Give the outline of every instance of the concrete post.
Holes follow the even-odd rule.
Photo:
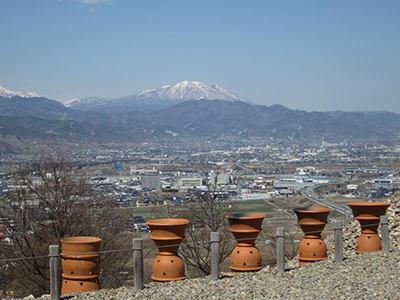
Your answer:
[[[335,249],[335,262],[339,263],[343,261],[343,225],[342,221],[336,220],[334,223],[334,229]]]
[[[133,252],[134,274],[134,286],[135,288],[140,290],[144,288],[144,276],[143,255],[143,239],[139,238],[135,238],[134,240],[133,238]]]
[[[277,249],[276,247],[277,255],[277,271],[283,273],[285,270],[285,228],[283,227],[278,227],[276,228],[277,242]]]
[[[60,246],[58,245],[51,245],[49,246],[50,268],[50,294],[51,300],[60,300],[61,288],[61,269],[60,250]]]
[[[211,279],[214,280],[218,280],[220,275],[220,233],[218,232],[211,232]]]
[[[389,235],[388,220],[388,216],[386,215],[382,215],[384,216],[380,216],[381,231],[382,241],[382,250],[385,254],[389,254],[390,249],[389,240]]]

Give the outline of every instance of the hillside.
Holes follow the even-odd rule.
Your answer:
[[[193,100],[185,101],[164,109],[152,112],[126,111],[118,113],[108,112],[80,111],[65,107],[61,103],[41,97],[35,97],[27,99],[19,97],[5,98],[0,97],[0,134],[19,137],[52,138],[68,141],[83,139],[98,142],[154,141],[171,140],[178,142],[183,142],[187,139],[199,138],[206,139],[229,139],[233,138],[245,140],[255,138],[260,138],[269,141],[290,141],[301,142],[326,141],[377,141],[394,141],[400,138],[400,115],[388,112],[377,112],[369,114],[362,112],[327,112],[309,112],[298,110],[292,110],[280,105],[265,106],[249,104],[243,101],[201,100]]]

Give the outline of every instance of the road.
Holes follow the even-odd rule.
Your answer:
[[[311,187],[304,189],[301,191],[302,195],[306,197],[312,201],[318,204],[323,205],[339,212],[347,216],[348,216],[352,217],[353,215],[352,211],[347,205],[343,206],[337,203],[331,201],[326,198],[319,196],[315,191],[315,189],[327,186],[326,184],[322,185],[319,185]]]

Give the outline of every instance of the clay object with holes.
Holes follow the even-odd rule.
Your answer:
[[[260,251],[255,247],[255,242],[261,230],[262,223],[265,217],[265,214],[259,213],[232,213],[226,215],[231,227],[230,230],[234,236],[238,243],[232,252],[230,269],[234,272],[247,272],[262,270]]]
[[[168,219],[158,219],[146,221],[151,231],[151,238],[159,249],[159,254],[155,259],[153,263],[153,274],[151,277],[153,281],[158,281],[162,282],[186,279],[184,264],[183,260],[179,257],[177,252],[181,243],[185,236],[185,230],[189,222],[187,219],[175,219],[172,218]]]
[[[299,208],[294,210],[298,218],[298,223],[305,235],[299,246],[299,255],[298,257],[300,266],[313,262],[323,260],[327,258],[327,248],[325,242],[321,238],[321,234],[327,222],[327,219],[331,209],[326,207],[309,207],[307,208]]]
[[[1,241],[4,235],[1,231],[0,234],[0,241]]]
[[[100,252],[101,239],[96,237],[69,237],[61,239],[62,251],[61,255],[63,272],[62,279],[63,277],[61,294],[66,294],[91,291],[92,290],[100,290],[99,280],[100,266],[100,254],[93,254],[93,252]]]
[[[359,239],[357,244],[356,253],[373,252],[382,250],[381,240],[377,233],[381,215],[385,215],[387,209],[390,205],[390,203],[384,202],[355,202],[346,204],[353,210],[354,218],[358,220],[361,226],[362,231]]]

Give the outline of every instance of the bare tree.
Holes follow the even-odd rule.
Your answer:
[[[1,199],[6,209],[0,211],[1,216],[7,223],[7,229],[13,237],[13,244],[5,248],[5,257],[21,257],[26,258],[46,256],[48,252],[48,246],[52,244],[59,244],[61,238],[69,236],[79,236],[88,235],[102,237],[102,249],[106,250],[122,248],[127,248],[126,242],[131,239],[125,239],[119,234],[123,231],[124,221],[105,201],[95,194],[86,179],[75,175],[73,165],[62,155],[44,155],[38,157],[16,173],[8,194]],[[31,294],[38,296],[48,291],[49,280],[48,267],[48,262],[46,258],[34,258],[22,260],[13,264],[13,279],[9,287],[18,292],[19,295]],[[121,272],[130,256],[123,256],[110,253],[102,258],[102,280],[108,288],[118,285],[125,280],[126,276]]]
[[[213,173],[207,172],[206,177],[207,190],[199,197],[195,203],[186,203],[173,206],[169,205],[161,212],[164,217],[175,217],[188,219],[190,222],[186,231],[186,237],[179,251],[185,262],[197,275],[209,275],[211,272],[211,245],[209,241],[211,232],[220,232],[221,245],[220,243],[220,263],[229,257],[235,245],[232,235],[229,230],[229,225],[225,216],[229,213],[234,211],[235,207],[223,202],[220,198],[225,186],[224,184],[218,184],[219,171],[214,171]],[[214,173],[214,177],[209,175]]]
[[[294,232],[290,232],[286,231],[285,246],[285,258],[289,260],[293,259],[297,256],[298,252],[298,243],[295,242],[297,236],[301,234],[301,230],[298,230]],[[270,226],[265,226],[260,234],[260,240],[265,240],[270,241],[262,248],[269,248],[272,252],[276,254],[277,248],[277,244],[276,227],[268,225]],[[272,262],[276,262],[274,255],[274,258],[268,260]]]

